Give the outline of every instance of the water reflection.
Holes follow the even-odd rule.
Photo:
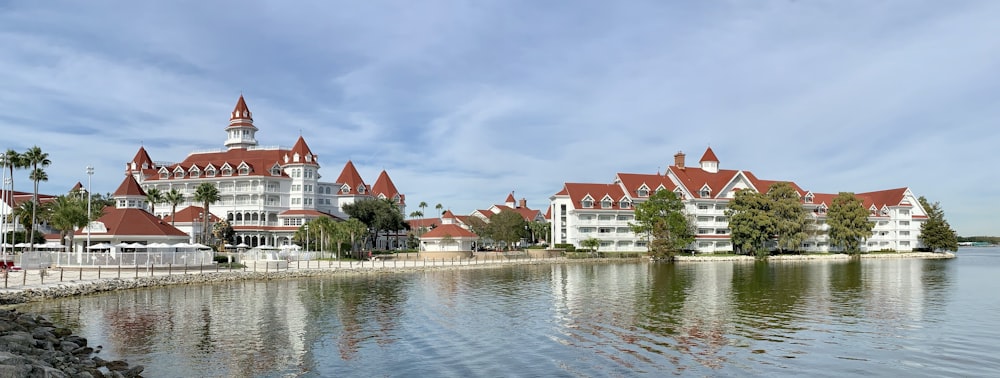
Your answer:
[[[126,358],[133,363],[146,365],[151,376],[368,375],[555,375],[612,376],[667,373],[703,375],[801,375],[835,371],[874,371],[877,375],[925,374],[932,357],[942,351],[928,346],[945,339],[947,347],[976,340],[974,332],[950,331],[951,339],[941,336],[942,329],[956,325],[945,321],[959,291],[955,261],[891,260],[859,261],[655,264],[617,263],[518,266],[493,269],[427,271],[416,273],[233,283],[131,291],[23,306],[25,310],[43,312],[80,330],[82,335],[103,346],[105,358]]]

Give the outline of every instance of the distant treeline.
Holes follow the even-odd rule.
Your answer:
[[[957,236],[958,242],[984,242],[992,244],[1000,244],[1000,237],[992,236],[973,236],[969,237]]]

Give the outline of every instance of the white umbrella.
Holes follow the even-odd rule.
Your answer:
[[[98,243],[100,244],[95,244],[88,247],[88,249],[94,250],[101,249],[108,249],[112,247],[112,245],[108,243]]]
[[[295,250],[300,250],[301,248],[300,246],[292,244],[293,245],[284,245],[280,248],[282,249]]]
[[[31,243],[21,242],[23,243],[18,243],[14,245],[14,247],[21,248],[31,247],[32,245]]]
[[[146,246],[140,243],[136,242],[137,243],[129,243],[127,248],[144,249],[146,248]]]
[[[12,247],[14,246],[8,243],[0,243],[0,247],[4,247],[7,248]]]
[[[238,244],[234,247],[241,248],[246,248],[250,247],[248,245],[244,243],[239,243],[241,244]]]
[[[123,242],[113,245],[114,247],[123,248],[127,248],[131,247],[129,243],[126,243]]]
[[[265,244],[255,247],[255,249],[267,250],[271,250],[276,249],[278,248]]]
[[[227,248],[234,248],[234,245],[230,244],[226,243],[228,244],[224,244],[224,247]]]
[[[190,246],[196,249],[212,249],[212,247],[204,245],[199,243],[195,243]]]

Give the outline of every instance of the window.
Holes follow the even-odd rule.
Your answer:
[[[899,226],[909,226],[910,222],[908,221],[899,221]]]
[[[301,204],[301,198],[292,198],[291,200],[291,204],[294,205],[295,205]]]
[[[725,222],[727,221],[726,217],[722,216],[718,217],[716,217],[715,220],[717,222]]]
[[[698,234],[710,234],[712,230],[708,229],[698,229]]]
[[[599,228],[598,229],[598,233],[605,234],[614,232],[614,228],[610,227],[601,227]]]
[[[631,229],[627,227],[618,227],[616,230],[617,233],[622,234],[631,232]]]
[[[306,184],[308,185],[304,185],[305,192],[313,192],[313,187],[314,186]]]
[[[595,228],[593,227],[582,227],[579,229],[581,233],[593,233],[595,230]]]
[[[699,216],[701,217],[697,217],[697,221],[700,222],[708,222],[712,221],[713,218],[709,216]]]
[[[724,204],[716,204],[715,207],[716,210],[725,210],[727,206]]]
[[[589,200],[585,200],[581,201],[581,206],[584,208],[592,208],[593,206],[593,201]]]
[[[305,198],[305,204],[308,205],[312,205],[313,203],[313,199],[311,198]]]
[[[909,215],[910,213],[911,212],[907,209],[900,209],[899,212],[900,215]]]
[[[699,247],[701,248],[705,248],[713,246],[711,242],[699,242]]]
[[[617,218],[618,221],[630,221],[634,218],[630,215],[618,215]]]
[[[346,185],[344,185],[341,189],[341,193],[344,194],[345,194],[349,193],[350,189],[350,187]]]
[[[608,199],[605,199],[601,201],[601,207],[606,209],[612,207],[612,201]]]
[[[623,209],[627,209],[630,208],[630,202],[627,201],[627,200],[623,200],[619,202],[619,207]]]
[[[699,195],[703,198],[705,198],[710,197],[711,193],[710,189],[704,188],[700,191],[700,193]]]
[[[169,177],[169,172],[165,170],[164,170],[160,172],[160,178],[163,179],[168,179]]]
[[[192,167],[191,171],[190,172],[190,177],[194,178],[198,178],[200,175],[200,169],[199,171],[196,167]]]
[[[729,230],[727,229],[716,229],[716,232],[714,232],[718,235],[724,235],[729,234]]]
[[[357,189],[358,193],[363,194],[365,193],[365,186],[363,185],[359,185]]]
[[[814,197],[811,193],[805,196],[805,203],[813,203]]]
[[[606,215],[602,215],[598,216],[598,220],[601,221],[611,221],[615,219],[615,217],[614,215],[610,215],[604,214]]]
[[[899,235],[902,236],[908,236],[910,235],[910,231],[899,231]]]
[[[638,197],[647,197],[649,196],[649,192],[648,188],[643,187],[643,188],[638,189],[637,194]]]
[[[228,167],[224,167],[223,169],[222,167],[221,174],[224,176],[232,176],[233,171],[232,168]]]
[[[184,177],[184,173],[183,169],[179,168],[174,171],[174,177],[177,178],[182,178]]]
[[[613,241],[606,241],[602,240],[600,243],[600,246],[603,247],[608,247],[612,246]]]
[[[709,206],[705,204],[699,204],[698,207],[699,210],[708,210],[709,208]]]
[[[909,246],[910,244],[910,242],[908,241],[901,241],[900,244],[900,246]]]
[[[249,168],[245,166],[243,166],[239,168],[239,175],[248,175],[249,173]]]
[[[296,192],[301,191],[301,185],[297,184],[293,184],[292,186],[291,184],[291,191]]]
[[[281,174],[281,170],[279,166],[276,165],[271,169],[270,174],[273,176],[280,176]]]
[[[207,177],[215,177],[216,175],[216,169],[212,167],[208,167],[210,168],[206,168],[205,172]]]

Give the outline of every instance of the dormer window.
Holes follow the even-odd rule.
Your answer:
[[[804,199],[805,201],[805,203],[813,203],[814,198],[813,194],[809,193],[811,194],[807,194]]]
[[[358,193],[360,194],[364,194],[365,192],[365,186],[363,185],[359,185],[357,189]]]
[[[882,207],[881,214],[884,216],[888,216],[889,214],[889,209],[884,207],[883,209]]]
[[[280,176],[281,174],[281,167],[276,164],[271,168],[270,173],[273,176]]]
[[[169,171],[165,169],[161,169],[159,173],[160,173],[160,179],[168,179],[170,175]]]
[[[177,167],[174,171],[174,178],[183,178],[184,176],[184,171],[181,167]]]
[[[627,209],[631,207],[631,205],[629,201],[624,199],[619,202],[619,207],[622,209]]]
[[[342,186],[341,191],[342,194],[346,194],[349,193],[350,189],[350,187],[349,186],[345,184],[346,185]]]
[[[685,198],[685,196],[682,190],[678,187],[678,188],[674,190],[674,192],[678,198],[684,200]]]
[[[222,168],[221,173],[224,176],[232,176],[233,172],[232,168],[231,168],[227,166]]]
[[[707,185],[703,187],[702,187],[699,192],[699,196],[702,198],[707,198],[711,196],[711,187],[710,189]]]
[[[215,168],[210,166],[205,169],[205,173],[207,177],[215,177],[217,172]]]
[[[239,175],[243,176],[248,175],[250,171],[248,167],[244,166],[239,168]]]
[[[195,178],[199,177],[201,172],[196,166],[192,166],[192,167],[189,171],[189,176],[193,178]]]
[[[606,197],[602,199],[601,204],[601,208],[606,209],[612,208],[612,204],[613,202],[611,198],[607,197]]]
[[[585,199],[581,201],[581,206],[584,208],[593,208],[593,201],[591,200]]]
[[[638,188],[637,195],[639,197],[648,197],[649,195],[649,190],[646,188],[640,188],[639,190]]]

